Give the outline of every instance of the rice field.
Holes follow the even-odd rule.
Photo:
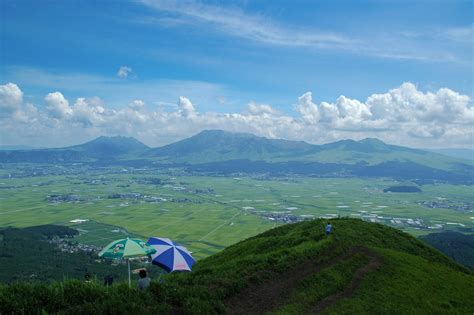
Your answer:
[[[472,232],[474,228],[474,209],[468,208],[462,211],[448,208],[428,208],[420,202],[434,200],[459,204],[472,202],[474,195],[473,187],[439,184],[421,186],[422,193],[384,193],[383,189],[394,185],[411,184],[382,179],[348,179],[308,178],[302,177],[270,179],[195,176],[156,170],[110,169],[87,171],[66,175],[32,176],[19,178],[8,175],[13,171],[5,168],[0,171],[0,227],[12,226],[23,227],[44,224],[57,224],[73,226],[81,232],[78,241],[94,245],[104,245],[112,240],[130,235],[145,239],[151,236],[168,237],[187,246],[197,258],[203,258],[239,241],[284,223],[285,218],[309,219],[318,217],[329,218],[341,216],[354,217],[391,225],[416,235],[449,229]]]

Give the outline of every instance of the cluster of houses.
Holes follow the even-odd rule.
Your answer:
[[[126,193],[122,194],[116,193],[111,195],[110,196],[109,194],[108,199],[123,199],[142,202],[152,203],[165,202],[188,203],[202,203],[202,201],[198,201],[192,200],[188,198],[179,198],[167,197],[167,198],[160,196],[154,196],[137,193]]]
[[[436,209],[436,208],[451,209],[460,212],[467,212],[474,209],[474,203],[472,202],[463,202],[461,203],[452,201],[445,199],[437,199],[439,200],[423,201],[418,203],[421,205],[429,208]]]
[[[124,199],[137,200],[148,202],[164,202],[168,201],[167,199],[160,196],[151,196],[138,193],[126,193],[122,194],[116,193],[111,195],[110,196],[109,194],[108,199]]]
[[[91,245],[84,244],[69,240],[70,239],[64,238],[55,237],[47,241],[50,243],[56,245],[57,248],[63,252],[74,253],[83,252],[91,254],[96,254],[101,251],[102,247]]]
[[[55,194],[53,195],[49,195],[45,198],[46,200],[47,201],[51,203],[73,203],[81,201],[81,197],[77,195],[69,194],[71,195],[59,195]]]
[[[292,223],[301,222],[301,221],[314,219],[314,215],[296,215],[292,214],[289,212],[276,212],[256,211],[250,211],[250,213],[257,215],[268,220],[283,223]],[[249,207],[243,207],[246,208],[251,208]]]

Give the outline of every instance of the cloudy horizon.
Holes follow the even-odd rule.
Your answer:
[[[374,93],[363,101],[342,96],[333,101],[314,103],[311,90],[295,98],[294,104],[290,104],[293,114],[285,113],[268,104],[262,104],[251,100],[241,112],[202,112],[185,96],[180,96],[174,106],[149,106],[141,99],[130,100],[126,107],[110,109],[99,97],[68,99],[59,91],[50,92],[44,96],[42,108],[24,101],[24,93],[18,85],[11,83],[0,86],[0,102],[2,106],[2,145],[23,145],[49,147],[61,147],[85,142],[99,136],[131,136],[152,147],[168,144],[191,136],[203,130],[216,129],[234,132],[245,132],[269,138],[300,140],[315,144],[327,143],[343,139],[358,140],[371,137],[380,139],[388,143],[414,147],[435,148],[472,148],[474,113],[470,98],[447,88],[425,92],[418,90],[414,83],[406,82],[384,93]],[[16,143],[13,139],[22,139]]]
[[[345,139],[378,138],[387,143],[418,148],[474,148],[474,126],[472,50],[473,23],[471,14],[472,4],[464,1],[412,2],[408,3],[364,1],[356,4],[350,1],[278,3],[194,1],[134,0],[117,3],[103,2],[49,2],[45,4],[27,0],[2,3],[0,90],[0,145],[24,145],[36,147],[60,147],[83,143],[99,136],[132,136],[152,147],[164,145],[186,138],[206,129],[219,129],[234,132],[246,132],[265,137],[298,140],[319,144]]]

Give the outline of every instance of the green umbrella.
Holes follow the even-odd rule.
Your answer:
[[[156,250],[148,245],[140,239],[135,239],[127,238],[114,241],[110,243],[101,250],[98,255],[100,257],[110,259],[121,259],[126,258],[128,262],[129,286],[131,286],[130,265],[130,258],[139,257],[149,255],[156,253]]]

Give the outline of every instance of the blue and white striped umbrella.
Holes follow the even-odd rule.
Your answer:
[[[157,265],[163,268],[168,272],[181,271],[191,271],[192,267],[196,261],[191,255],[191,254],[186,248],[175,243],[169,239],[165,238],[151,237],[148,241],[148,245],[156,250],[156,253],[151,255],[152,263]]]

